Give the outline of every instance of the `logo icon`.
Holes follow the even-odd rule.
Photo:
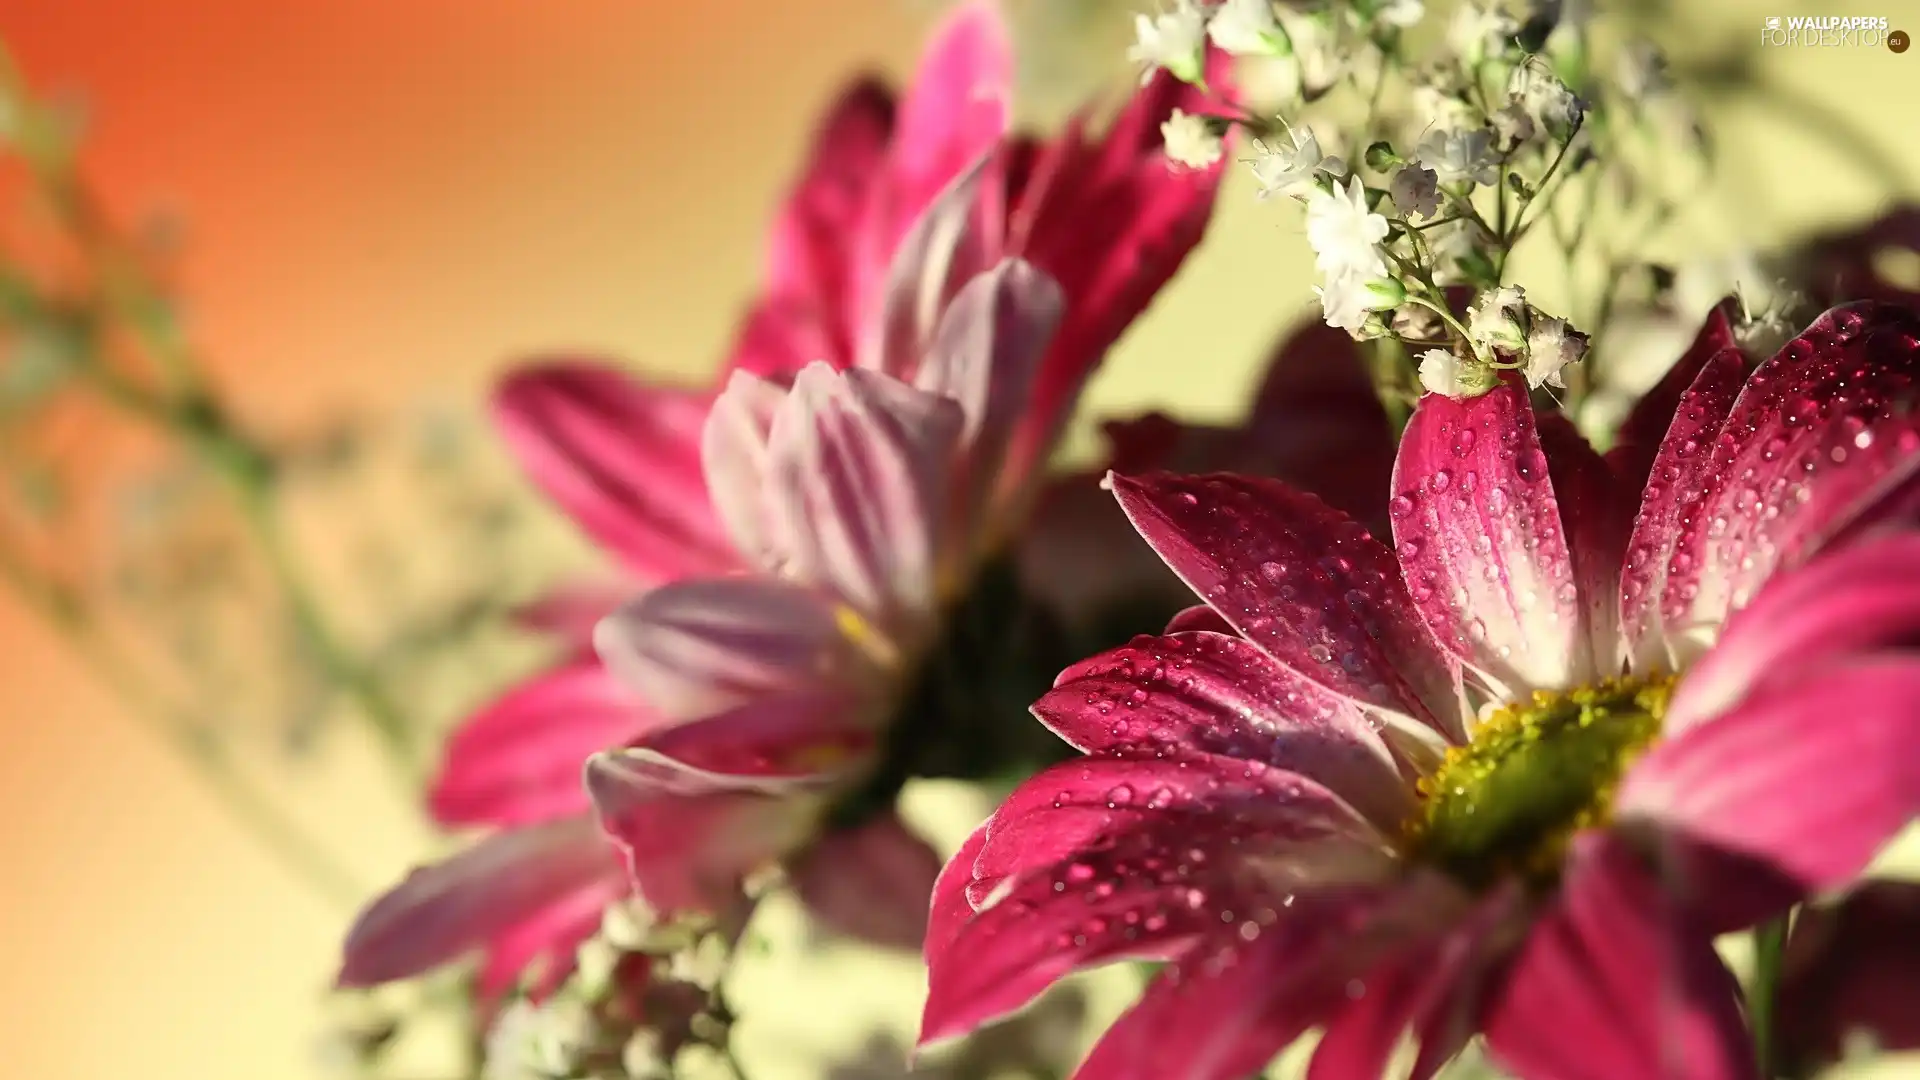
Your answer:
[[[1770,31],[1781,29],[1781,17],[1767,17],[1765,20],[1765,29]]]
[[[1906,52],[1910,45],[1910,37],[1906,31],[1896,30],[1887,35],[1886,42],[1888,49],[1897,54]]]

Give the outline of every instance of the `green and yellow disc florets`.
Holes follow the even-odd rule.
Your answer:
[[[1439,866],[1467,882],[1480,885],[1513,874],[1543,886],[1554,882],[1573,834],[1608,821],[1615,788],[1630,763],[1657,740],[1675,678],[1668,676],[1649,679],[1610,679],[1593,686],[1558,692],[1536,691],[1529,701],[1505,706],[1482,722],[1466,745],[1452,748],[1438,768],[1418,784],[1424,800],[1402,832],[1402,848],[1408,857]]]

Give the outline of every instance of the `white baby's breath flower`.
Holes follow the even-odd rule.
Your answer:
[[[633,1034],[623,1046],[621,1056],[621,1065],[627,1080],[668,1080],[671,1076],[671,1064],[664,1055],[660,1035],[657,1031],[642,1029]]]
[[[1476,220],[1464,218],[1422,233],[1435,260],[1437,282],[1442,285],[1459,284],[1467,278],[1463,268],[1474,258],[1489,258],[1496,239]]]
[[[1430,132],[1419,145],[1417,156],[1420,161],[1434,170],[1441,181],[1450,183],[1464,180],[1483,185],[1495,184],[1498,180],[1492,131],[1483,127],[1461,130],[1443,129]]]
[[[1373,17],[1377,23],[1402,28],[1409,28],[1416,25],[1424,18],[1425,6],[1422,0],[1386,0],[1375,9]]]
[[[1545,386],[1564,388],[1562,372],[1568,365],[1579,362],[1584,356],[1588,343],[1587,336],[1571,329],[1566,320],[1552,317],[1534,318],[1526,339],[1527,359],[1523,373],[1529,385],[1536,389]]]
[[[1301,96],[1309,100],[1318,97],[1339,81],[1347,69],[1349,57],[1342,47],[1336,31],[1327,18],[1295,13],[1289,9],[1281,13],[1281,24],[1291,44],[1292,54],[1297,64]]]
[[[590,998],[599,998],[610,987],[613,975],[623,955],[622,950],[602,936],[593,936],[582,942],[576,952],[576,964],[573,979],[582,994]]]
[[[652,915],[644,906],[633,900],[621,900],[610,904],[603,912],[599,934],[611,944],[624,951],[639,951],[646,945],[654,923]]]
[[[1415,138],[1434,128],[1470,128],[1476,123],[1476,114],[1473,106],[1443,80],[1424,79],[1414,84],[1411,94],[1412,114],[1415,125]]]
[[[1433,217],[1437,213],[1440,205],[1437,173],[1416,162],[1399,168],[1389,183],[1389,197],[1405,216]]]
[[[1150,81],[1155,69],[1164,68],[1181,80],[1191,83],[1201,82],[1204,62],[1206,14],[1193,0],[1176,0],[1173,8],[1155,15],[1139,14],[1135,18],[1136,41],[1127,54],[1129,61],[1145,65],[1142,83]]]
[[[1456,9],[1447,31],[1447,41],[1452,50],[1470,65],[1477,65],[1490,56],[1498,56],[1505,52],[1508,43],[1519,30],[1519,22],[1494,0],[1471,0]]]
[[[1419,381],[1425,391],[1455,399],[1469,395],[1471,381],[1467,376],[1468,364],[1449,349],[1432,348],[1423,352],[1420,357],[1418,369]]]
[[[1351,178],[1344,190],[1336,187],[1333,192],[1317,191],[1308,199],[1306,230],[1309,244],[1315,252],[1318,267],[1331,277],[1350,271],[1367,280],[1387,276],[1379,245],[1390,231],[1387,219],[1369,209],[1365,188],[1358,178]]]
[[[1552,72],[1539,63],[1526,63],[1515,69],[1509,80],[1510,101],[1546,130],[1557,135],[1563,134],[1579,124],[1583,110],[1580,102],[1570,89]]]
[[[1301,198],[1314,189],[1314,177],[1327,161],[1312,130],[1303,124],[1286,132],[1282,137],[1271,142],[1256,143],[1256,156],[1250,163],[1251,170],[1260,186],[1260,197],[1265,198],[1277,194]]]
[[[1517,102],[1511,102],[1489,116],[1489,123],[1495,135],[1496,143],[1499,148],[1509,152],[1532,138],[1535,133],[1535,124],[1531,115]]]
[[[1523,351],[1527,345],[1526,326],[1528,309],[1524,291],[1520,286],[1507,286],[1483,292],[1469,311],[1467,328],[1470,341],[1480,347],[1515,353]]]
[[[563,995],[537,1006],[522,998],[513,1002],[496,1017],[487,1037],[484,1070],[485,1080],[548,1080],[569,1075],[582,1051],[591,1044],[596,1025],[590,1009],[578,1000]]]
[[[1314,292],[1321,304],[1325,321],[1329,326],[1350,331],[1358,330],[1364,325],[1369,314],[1371,297],[1364,277],[1349,271],[1329,276],[1324,286],[1315,286]]]
[[[1219,161],[1224,152],[1223,139],[1213,129],[1207,118],[1187,113],[1176,108],[1161,126],[1165,154],[1176,164],[1192,169],[1206,169]]]
[[[1446,329],[1436,312],[1420,304],[1405,304],[1393,311],[1389,324],[1393,333],[1403,339],[1415,341],[1429,341],[1438,339]]]
[[[1225,0],[1213,12],[1207,22],[1208,36],[1220,49],[1234,56],[1248,57],[1284,55],[1292,50],[1275,17],[1271,0]]]

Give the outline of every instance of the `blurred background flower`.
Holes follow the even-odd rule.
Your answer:
[[[508,469],[481,417],[485,388],[515,360],[563,349],[626,357],[652,376],[703,378],[718,361],[758,275],[763,229],[824,104],[861,67],[903,76],[941,4],[933,0],[718,0],[698,5],[579,0],[561,17],[542,5],[211,0],[0,0],[0,37],[47,112],[0,111],[10,149],[60,154],[70,145],[120,248],[86,257],[54,241],[72,230],[32,198],[17,160],[0,179],[0,250],[36,276],[6,283],[0,382],[0,550],[21,602],[0,604],[7,813],[0,844],[8,876],[0,1005],[21,1024],[13,1060],[26,1076],[89,1076],[135,1068],[158,1079],[320,1075],[322,1030],[379,1040],[381,1013],[331,1018],[321,1006],[350,907],[412,862],[444,850],[387,764],[423,769],[438,729],[544,658],[497,615],[593,560],[587,546]],[[1920,54],[1842,49],[1760,50],[1755,32],[1778,4],[1620,5],[1670,52],[1675,76],[1698,88],[1723,167],[1709,184],[1675,189],[1693,215],[1663,242],[1683,280],[1673,306],[1627,312],[1659,358],[1749,262],[1800,235],[1855,226],[1920,174],[1908,96],[1920,80]],[[1253,176],[1234,170],[1207,242],[1093,381],[1068,447],[1085,458],[1096,445],[1092,417],[1159,409],[1191,420],[1232,421],[1277,335],[1308,308],[1313,267],[1296,218],[1255,198]],[[889,1075],[924,992],[917,963],[804,939],[797,910],[773,904],[743,997],[742,1049],[770,1063],[755,1075]],[[1118,0],[1010,0],[1028,118],[1054,120],[1093,89],[1126,90],[1132,5]],[[173,388],[160,361],[177,350],[225,408],[196,453],[79,379],[75,357],[105,355],[138,386]],[[966,788],[909,790],[915,825],[952,847],[988,805]],[[1123,971],[1115,993],[1091,992],[1085,1033],[1024,1032],[1081,1046],[1133,991]],[[98,342],[58,314],[110,295],[122,319]],[[326,856],[274,859],[241,822],[307,837]],[[237,477],[271,461],[271,544]],[[134,265],[171,303],[83,269]],[[392,712],[423,736],[405,755],[382,733]],[[425,1055],[409,1080],[436,1080],[441,1061]]]

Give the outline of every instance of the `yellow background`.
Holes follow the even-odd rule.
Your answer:
[[[497,0],[0,0],[0,32],[39,88],[82,91],[95,125],[88,167],[121,213],[169,208],[188,222],[190,328],[251,420],[273,426],[337,404],[395,405],[432,392],[470,403],[516,355],[560,346],[604,351],[663,372],[697,373],[711,366],[755,277],[768,210],[797,160],[813,116],[843,78],[867,61],[899,74],[910,64],[932,5],[901,0],[568,0],[553,4]],[[233,1080],[304,1076],[344,915],[314,901],[250,846],[167,751],[138,732],[50,636],[2,605],[0,815],[0,1002],[7,1072],[20,1077]],[[1094,384],[1092,406],[1114,411],[1165,398],[1187,412],[1225,412],[1271,337],[1306,300],[1309,268],[1297,218],[1281,203],[1260,204],[1237,175],[1205,247]],[[1812,137],[1744,109],[1724,118],[1719,136],[1778,213],[1751,242],[1869,210],[1876,188]],[[1763,56],[1779,79],[1872,127],[1877,142],[1919,175],[1920,52],[1813,50]],[[427,850],[428,836],[348,744],[319,779],[291,782],[286,794],[377,883]],[[1693,14],[1701,24],[1755,29],[1777,3],[1715,1]],[[1920,3],[1880,0],[1875,11],[1920,25]],[[1040,70],[1072,85],[1076,70]],[[1126,34],[1116,11],[1113,56]]]

